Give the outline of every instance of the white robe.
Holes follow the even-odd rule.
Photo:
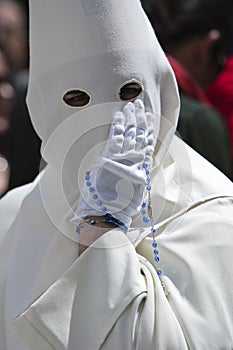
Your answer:
[[[42,154],[48,165],[34,183],[10,192],[0,201],[0,350],[202,350],[233,350],[233,280],[232,265],[233,237],[232,183],[182,142],[174,137],[179,109],[178,91],[172,71],[138,0],[30,0],[30,75],[27,101],[33,124],[42,140]],[[127,235],[115,228],[100,238],[79,257],[75,224],[71,221],[85,173],[97,156],[96,146],[105,142],[114,113],[127,103],[120,100],[119,89],[128,82],[135,80],[141,84],[142,92],[139,97],[144,102],[145,108],[155,114],[155,125],[159,130],[152,173],[152,202],[161,266],[164,272],[163,282],[169,294],[167,298],[155,269],[148,227],[144,227],[140,215],[135,217]],[[69,89],[80,89],[90,94],[90,106],[79,109],[66,106],[62,98]]]
[[[38,182],[10,192],[1,202],[0,209],[1,226],[0,265],[0,350],[77,350],[117,349],[166,350],[231,350],[233,346],[233,275],[232,271],[233,231],[233,196],[232,183],[193,151],[188,148],[188,152],[194,166],[192,171],[192,184],[187,175],[191,171],[184,166],[179,168],[179,174],[183,173],[187,183],[193,185],[190,203],[169,217],[164,217],[157,225],[157,238],[162,268],[164,272],[164,282],[169,293],[167,298],[153,264],[153,253],[148,228],[131,229],[127,236],[115,228],[100,238],[78,258],[78,243],[58,231],[52,223],[37,220],[36,216],[41,217],[43,208],[38,190]],[[32,230],[23,231],[20,221],[26,212],[28,220],[27,224]],[[185,146],[181,141],[175,140],[178,149]],[[176,199],[176,195],[170,192],[169,202]],[[168,181],[174,188],[175,175]],[[179,165],[179,154],[175,163]],[[195,168],[196,161],[199,165],[199,169]]]

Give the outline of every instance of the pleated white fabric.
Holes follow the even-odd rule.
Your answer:
[[[172,71],[137,0],[68,0],[30,0],[31,65],[28,103],[33,123],[43,142],[42,153],[48,164],[33,183],[8,193],[0,203],[0,350],[134,350],[233,350],[233,276],[232,272],[233,226],[233,185],[228,179],[174,135],[179,107],[177,88]],[[142,84],[143,92],[140,96],[146,107],[156,115],[160,128],[152,172],[152,203],[162,268],[164,272],[164,283],[170,295],[166,296],[155,269],[148,227],[144,227],[140,216],[135,217],[127,236],[115,228],[100,238],[79,257],[75,224],[71,221],[86,168],[90,166],[106,140],[108,128],[115,111],[121,109],[124,104],[117,96],[120,86],[133,79]],[[89,107],[76,109],[64,105],[61,98],[67,90],[75,88],[88,91],[92,99]]]

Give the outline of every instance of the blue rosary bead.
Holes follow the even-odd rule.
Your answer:
[[[151,179],[149,178],[150,177],[146,178],[146,183],[149,184],[151,183]]]
[[[149,223],[151,221],[146,217],[144,217],[143,220],[144,223]]]
[[[93,197],[93,199],[97,200],[99,198],[97,194],[94,194]]]
[[[151,188],[152,190],[151,184],[152,180],[151,182],[150,172],[146,163],[143,163],[142,168],[145,172],[146,176],[145,181],[145,187],[148,192],[148,207],[146,201],[143,201],[142,205],[141,206],[141,213],[143,217],[143,222],[146,223],[152,223],[151,232],[152,235],[154,239],[153,240],[152,244],[154,256],[153,260],[154,260],[157,265],[157,274],[159,277],[164,274],[160,268],[160,264],[159,251],[156,249],[158,246],[154,236],[156,232],[156,230],[153,225],[153,217],[152,208],[151,203],[152,205],[151,196]],[[164,283],[161,278],[160,278],[162,286],[166,296],[170,293],[167,292],[166,287]]]
[[[91,182],[89,181],[85,183],[87,184],[86,185],[89,187],[91,186]]]
[[[101,200],[98,200],[97,203],[98,206],[102,206],[102,204],[103,204]]]
[[[90,187],[89,190],[92,194],[95,190],[93,187]]]
[[[84,226],[84,224],[83,223],[79,223],[76,227],[76,233],[80,234],[81,230]]]

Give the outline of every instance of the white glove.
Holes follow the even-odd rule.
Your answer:
[[[145,172],[142,167],[145,162],[149,169],[152,164],[152,158],[155,144],[154,129],[154,117],[151,113],[145,112],[143,102],[137,99],[134,103],[130,102],[125,106],[122,112],[117,112],[114,116],[109,135],[108,141],[102,154],[98,157],[96,162],[92,169],[87,173],[85,186],[82,189],[74,219],[79,219],[88,216],[101,216],[108,213],[125,224],[128,228],[132,220],[131,218],[139,212],[143,197],[143,193],[146,185],[145,181],[146,177]]]

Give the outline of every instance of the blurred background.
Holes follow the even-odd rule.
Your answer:
[[[160,42],[174,71],[177,81],[180,95],[181,105],[177,134],[187,143],[232,180],[233,158],[233,0],[140,0],[150,20]]]
[[[13,188],[27,183],[33,180],[39,172],[40,164],[40,140],[34,130],[31,123],[25,101],[28,82],[28,67],[29,63],[28,42],[28,1],[6,0],[0,0],[0,197],[9,190]]]
[[[177,131],[177,135],[190,145],[231,179],[233,178],[233,56],[233,0],[141,0],[143,6],[157,35],[159,41],[165,52],[177,78],[181,102],[180,116]],[[9,190],[32,181],[38,174],[41,162],[40,151],[40,141],[33,129],[25,102],[28,82],[28,67],[29,63],[28,42],[28,0],[0,0],[0,198]]]

